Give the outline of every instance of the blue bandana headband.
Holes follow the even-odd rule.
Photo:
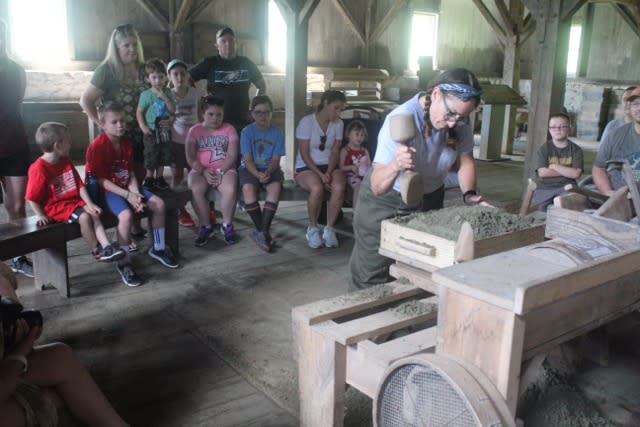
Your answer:
[[[479,98],[482,93],[482,89],[477,89],[473,87],[463,83],[442,83],[437,86],[443,91],[446,92],[451,92],[455,93],[456,97],[464,101],[467,101],[472,98]]]

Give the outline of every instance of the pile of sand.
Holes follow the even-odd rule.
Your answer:
[[[422,231],[450,240],[457,240],[463,223],[468,221],[474,231],[475,240],[478,240],[528,228],[533,225],[533,219],[529,217],[524,217],[506,212],[498,209],[480,206],[456,206],[412,215],[406,225],[411,228]]]

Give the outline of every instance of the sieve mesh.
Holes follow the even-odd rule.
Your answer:
[[[471,407],[464,396],[460,394],[448,380],[444,378],[435,370],[430,367],[416,364],[408,364],[401,367],[390,374],[383,385],[378,400],[377,422],[379,427],[471,427],[479,425]]]

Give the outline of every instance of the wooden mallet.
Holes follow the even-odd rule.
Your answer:
[[[422,201],[424,190],[424,183],[421,175],[411,170],[404,170],[401,174],[399,179],[400,185],[400,190],[402,201],[408,206],[415,206]],[[411,142],[417,134],[417,131],[412,114],[397,114],[389,117],[390,123],[390,132],[392,140],[403,144],[407,146],[411,146]]]

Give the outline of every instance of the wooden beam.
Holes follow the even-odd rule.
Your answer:
[[[168,18],[149,0],[135,0],[147,14],[148,13],[158,25],[161,29],[168,32],[170,30]]]
[[[297,22],[299,26],[306,22],[307,23],[313,14],[320,0],[307,0],[303,6],[300,11]]]
[[[373,0],[367,0],[366,4],[365,15],[364,31],[365,39],[365,43],[363,49],[363,62],[364,66],[368,68],[370,64],[370,37],[372,29],[372,16]]]
[[[209,5],[213,3],[213,0],[203,0],[198,3],[193,7],[192,7],[190,12],[187,18],[186,19],[186,23],[190,23],[194,21],[204,9],[208,7]]]
[[[283,16],[284,17],[288,15],[293,15],[296,13],[296,9],[292,7],[290,3],[286,0],[274,0],[280,11]]]
[[[638,37],[640,37],[640,16],[640,12],[636,11],[636,17],[634,18],[633,13],[626,6],[619,4],[611,3],[611,5],[631,28]]]
[[[358,37],[360,41],[364,46],[365,43],[365,35],[361,28],[360,28],[358,23],[354,17],[348,9],[343,0],[334,0],[334,3],[345,19],[349,22],[351,27]]]
[[[521,46],[535,33],[536,27],[536,21],[532,18],[528,23],[524,25],[520,36],[519,45]]]
[[[498,10],[503,21],[503,27],[505,30],[507,36],[512,37],[514,36],[517,30],[516,27],[516,23],[512,18],[511,14],[504,1],[505,0],[493,0]]]
[[[378,25],[374,28],[367,41],[370,43],[377,41],[379,38],[386,30],[399,12],[402,8],[407,6],[408,0],[401,0],[399,1],[395,1],[385,15]]]
[[[505,30],[494,17],[491,12],[486,6],[482,0],[473,0],[473,2],[476,6],[485,19],[493,29],[496,35],[503,46],[506,44],[506,36],[507,34]]]
[[[188,16],[193,6],[193,0],[183,0],[179,8],[174,21],[173,24],[174,31],[178,32],[182,30],[182,27],[186,24]]]
[[[563,20],[570,19],[588,0],[564,0],[562,5],[561,14],[561,19]]]

